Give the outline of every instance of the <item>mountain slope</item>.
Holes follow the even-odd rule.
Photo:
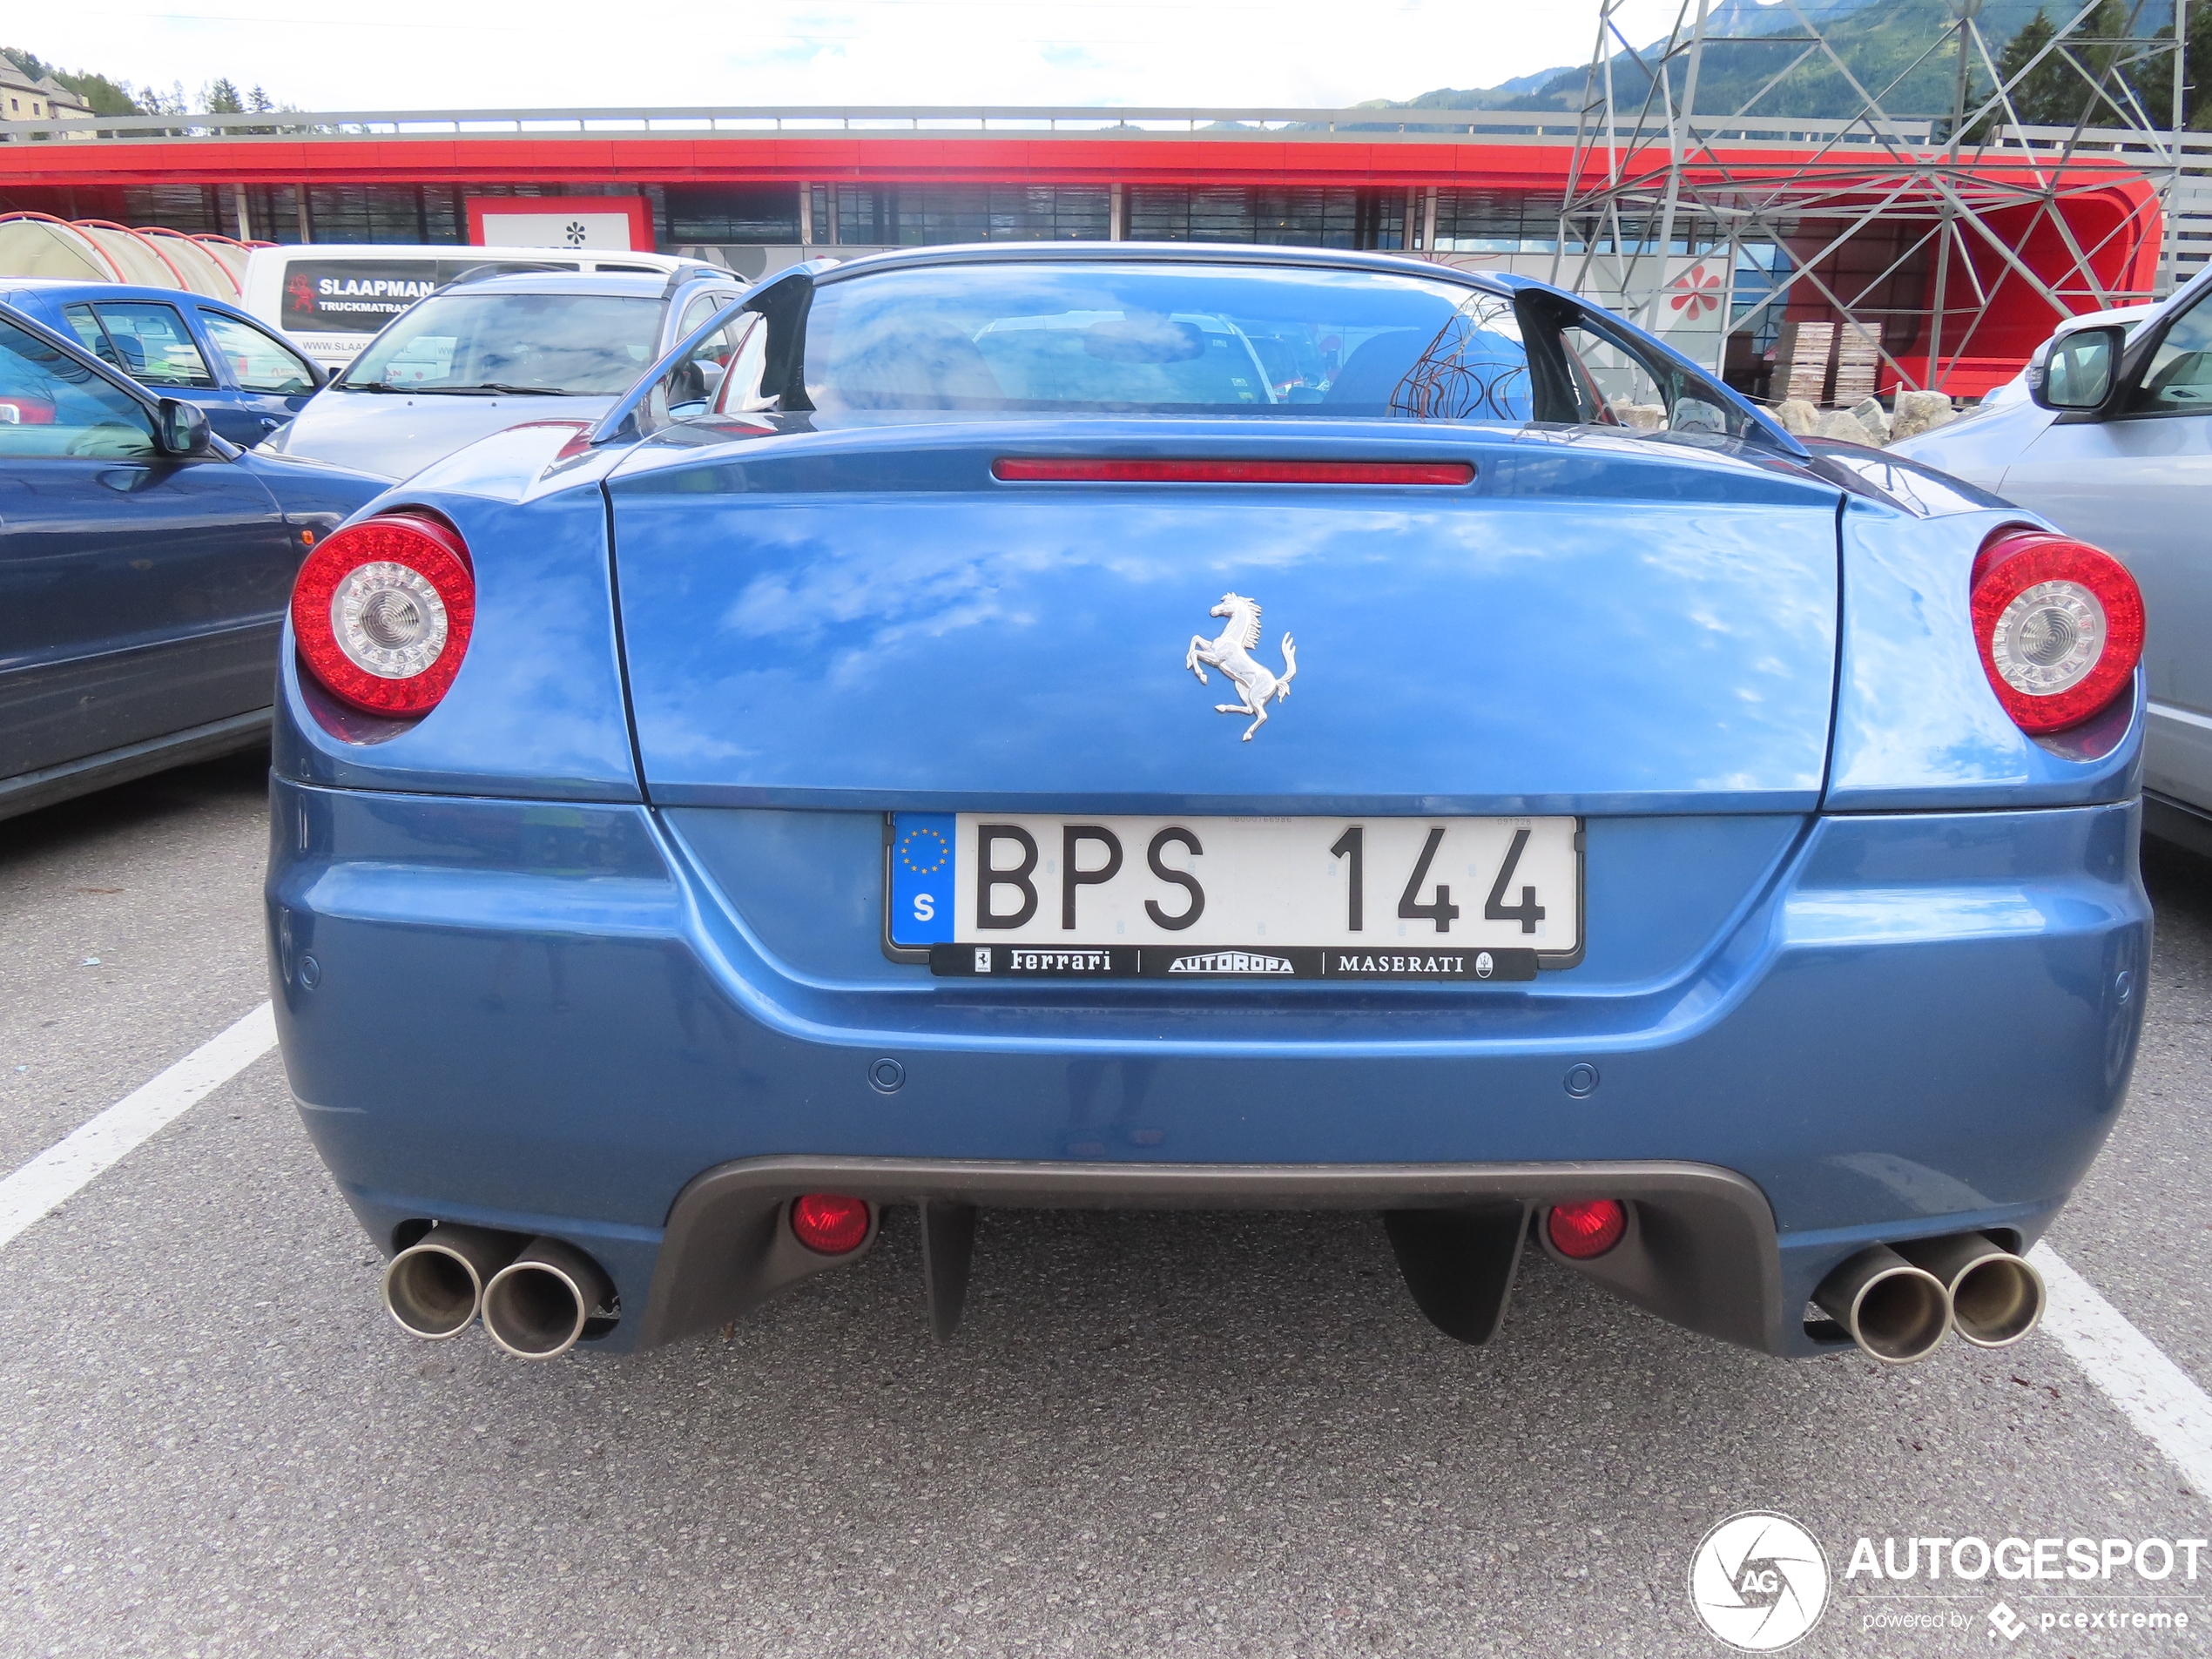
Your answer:
[[[1892,117],[1948,116],[1957,91],[1958,59],[1949,0],[1799,0],[1798,10],[1823,33],[1833,55],[1807,48],[1804,26],[1787,5],[1751,0],[1722,0],[1710,12],[1696,112],[1845,118],[1858,115],[1870,93]],[[1581,107],[1588,71],[1578,65],[1476,90],[1441,89],[1379,107],[1545,111]],[[1983,0],[1979,22],[1993,54],[2042,9],[2040,0]],[[1635,53],[1617,52],[1609,62],[1616,104],[1640,105],[1652,84],[1644,64],[1663,50],[1663,40]],[[1973,95],[1988,84],[1974,54]],[[2137,30],[2148,34],[2155,20],[2145,17]],[[2075,9],[2058,0],[2061,18]]]

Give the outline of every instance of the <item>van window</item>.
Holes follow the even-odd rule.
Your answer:
[[[293,260],[286,266],[279,317],[283,328],[371,334],[445,281],[436,260],[382,260],[369,261]]]
[[[578,262],[550,255],[543,261],[469,258],[465,248],[451,258],[381,257],[363,259],[323,257],[292,259],[284,268],[278,322],[286,331],[373,334],[421,299],[469,272],[489,271],[577,270]]]

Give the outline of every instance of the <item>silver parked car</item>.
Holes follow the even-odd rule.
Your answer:
[[[490,433],[548,418],[595,422],[651,363],[741,291],[738,282],[717,267],[692,264],[666,275],[544,272],[463,279],[420,300],[394,320],[266,447],[277,453],[335,462],[398,481]],[[738,342],[717,334],[693,352],[694,393],[703,410]]]
[[[2145,765],[2146,829],[2212,857],[2212,271],[2205,272],[2131,327],[2125,320],[2070,327],[2040,347],[2026,371],[2029,398],[1894,445],[1893,452],[1988,489],[2118,555],[2132,570],[2145,599],[2150,707]]]

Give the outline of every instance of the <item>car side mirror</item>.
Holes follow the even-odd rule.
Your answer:
[[[158,443],[163,453],[171,456],[185,457],[206,454],[210,446],[210,428],[204,410],[197,404],[179,399],[164,398],[159,401],[158,420]]]
[[[2110,395],[2126,333],[2118,325],[2082,328],[2056,338],[2039,348],[2027,366],[2027,380],[2030,398],[2038,407],[2058,411],[2091,410],[2101,407]]]
[[[310,359],[307,361],[312,388],[318,391],[328,384],[332,377],[332,372],[319,361]]]

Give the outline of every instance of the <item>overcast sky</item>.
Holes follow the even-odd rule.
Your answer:
[[[206,10],[83,0],[79,3],[12,7],[5,40],[56,63],[164,89],[180,80],[196,105],[200,87],[219,75],[309,110],[776,104],[1068,104],[1339,106],[1372,98],[1406,98],[1439,86],[1480,87],[1589,57],[1598,8],[1590,0],[657,0],[617,6],[562,0],[215,0]],[[1668,32],[1680,0],[1633,0],[1626,11],[1639,44]]]

